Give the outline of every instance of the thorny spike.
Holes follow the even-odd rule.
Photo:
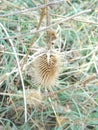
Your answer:
[[[48,50],[47,54],[46,52],[47,56],[47,62],[49,65],[50,57],[50,50]]]

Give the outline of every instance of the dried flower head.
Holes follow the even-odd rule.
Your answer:
[[[40,106],[43,102],[42,100],[42,96],[40,92],[38,90],[30,89],[31,90],[26,90],[26,94],[27,104],[31,105],[32,107],[32,105],[36,106]]]
[[[35,82],[42,86],[51,86],[55,85],[57,79],[58,79],[60,67],[60,58],[57,53],[57,52],[50,51],[46,53],[42,53],[44,54],[38,56],[36,59],[34,63],[35,69],[34,74],[34,78]]]
[[[27,103],[29,106],[30,107],[35,106],[39,106],[40,107],[43,103],[43,99],[42,95],[38,90],[32,89],[27,89],[26,92],[26,97]],[[22,91],[18,91],[19,96],[23,96]]]

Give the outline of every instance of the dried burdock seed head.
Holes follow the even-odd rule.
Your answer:
[[[60,58],[58,54],[57,53],[57,52],[50,51],[46,53],[42,53],[44,54],[38,56],[35,61],[34,63],[35,69],[34,74],[34,78],[35,82],[42,86],[51,86],[55,85],[57,79],[58,79],[60,67]]]

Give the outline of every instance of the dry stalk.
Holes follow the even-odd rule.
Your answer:
[[[53,44],[55,43],[53,42],[56,38],[56,34],[54,30],[52,28],[51,30],[51,26],[49,29],[46,29],[46,37],[47,49],[50,50],[52,45]],[[50,26],[51,24],[51,19],[49,11],[51,11],[48,9],[50,9],[48,5],[45,9],[46,19],[46,27]],[[47,4],[48,2],[48,0],[44,0],[44,4]]]
[[[47,7],[45,8],[46,14],[46,27],[50,25],[50,20],[49,11],[49,7]],[[46,32],[46,38],[47,44],[47,48],[50,49],[50,44],[49,46],[50,42],[50,37],[47,29]],[[48,2],[48,0],[44,0],[44,4],[47,4]]]
[[[28,57],[31,51],[31,49],[33,45],[35,40],[36,34],[35,34],[32,39],[31,44],[30,42],[30,46],[25,57],[23,58],[23,62],[21,66],[21,69],[23,69],[24,64],[25,64]],[[43,8],[41,13],[38,25],[36,30],[39,30],[40,26],[45,15],[45,8]]]

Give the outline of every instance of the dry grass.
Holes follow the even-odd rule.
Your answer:
[[[0,3],[0,69],[0,127],[4,126],[5,129],[20,130],[82,130],[98,130],[98,63],[98,21],[98,4],[97,0],[77,0],[57,1],[55,0],[48,3],[42,4],[46,1],[41,1],[31,0],[27,1],[7,0],[1,0]],[[51,37],[52,49],[58,52],[59,56],[61,57],[62,67],[58,68],[63,71],[59,74],[59,80],[56,81],[56,85],[52,86],[51,89],[42,87],[41,89],[39,85],[34,82],[34,63],[41,54],[43,49],[46,50],[48,43],[47,39],[46,30],[53,29],[53,35]],[[49,7],[49,15],[50,19],[47,24],[45,14],[45,7]]]

